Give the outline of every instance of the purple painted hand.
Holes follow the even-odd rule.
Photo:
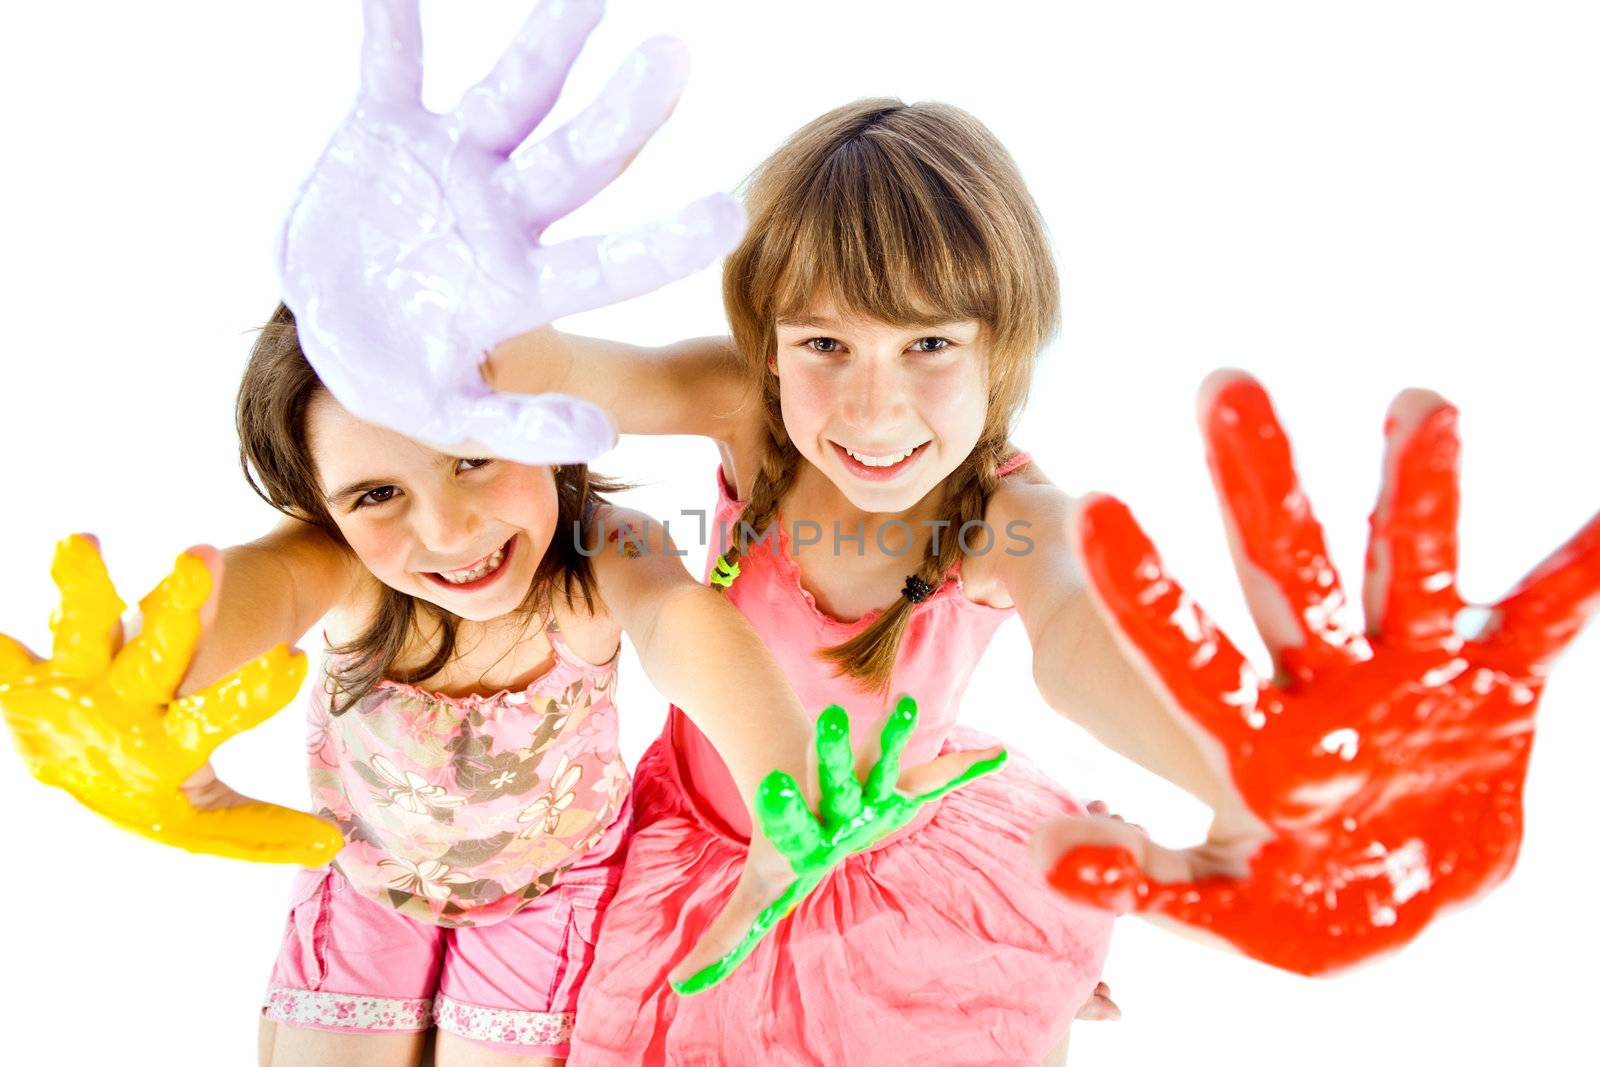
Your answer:
[[[604,7],[600,0],[542,0],[494,68],[446,115],[421,106],[422,70],[418,0],[366,0],[361,85],[355,108],[334,135],[290,210],[278,255],[285,303],[295,313],[301,344],[319,376],[344,406],[361,417],[444,448],[470,442],[513,461],[554,464],[591,461],[615,443],[615,428],[599,407],[562,395],[527,396],[495,393],[484,383],[479,366],[493,344],[561,317],[634,297],[698,270],[732,247],[743,229],[742,211],[727,194],[710,195],[659,221],[620,233],[543,245],[539,235],[614,179],[670,113],[686,77],[687,55],[680,42],[660,37],[641,44],[587,109],[536,142],[528,136],[554,105],[569,68]]]

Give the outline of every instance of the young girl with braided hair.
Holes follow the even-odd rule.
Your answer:
[[[740,612],[686,573],[664,529],[604,498],[617,487],[588,471],[616,436],[604,414],[561,398],[485,397],[476,358],[517,319],[638,293],[710,259],[737,208],[714,196],[643,232],[528,248],[531,214],[555,218],[610,181],[663,118],[683,77],[681,46],[647,41],[570,128],[523,147],[602,5],[546,0],[483,82],[445,115],[421,106],[420,14],[415,0],[367,0],[361,94],[292,206],[278,249],[284,297],[254,344],[237,400],[241,463],[253,488],[285,518],[266,536],[223,552],[197,545],[143,604],[143,630],[122,649],[121,604],[91,540],[68,538],[52,571],[64,593],[49,660],[0,635],[0,708],[33,773],[132,830],[194,851],[302,864],[261,1018],[262,1063],[417,1064],[434,1029],[439,1063],[558,1063],[565,1059],[578,994],[630,834],[630,778],[619,753],[615,687],[620,637],[629,634],[650,681],[696,716],[749,797],[775,767],[806,781],[811,718]],[[309,766],[315,815],[248,801],[217,778],[206,759],[222,738],[262,720],[294,692],[306,668],[285,647],[319,622],[331,654],[310,698]],[[961,753],[920,766],[910,758],[883,784],[935,795],[988,753]],[[518,227],[521,255],[488,256],[482,241]],[[748,849],[765,882],[783,861],[760,837]]]
[[[969,676],[998,625],[1016,611],[1028,629],[1041,697],[1101,739],[1205,799],[1220,813],[1213,843],[1247,838],[1257,829],[1199,746],[1124,661],[1086,594],[1065,541],[1074,503],[1008,441],[1038,353],[1057,325],[1059,291],[1044,228],[1012,160],[983,125],[955,107],[869,99],[834,110],[801,129],[755,172],[747,190],[748,233],[724,265],[724,295],[733,335],[651,350],[537,330],[494,351],[488,373],[497,389],[574,394],[608,408],[623,432],[706,434],[721,447],[716,524],[729,540],[708,576],[751,621],[808,707],[843,704],[857,723],[857,771],[877,755],[870,739],[900,693],[915,695],[922,713],[907,759],[992,743],[954,722]],[[635,772],[638,831],[600,943],[574,1041],[575,1063],[1036,1063],[1060,1056],[1072,1018],[1094,995],[1111,928],[1109,914],[1064,904],[1029,860],[1028,837],[1044,819],[1082,809],[1023,758],[954,794],[870,851],[846,859],[721,986],[691,997],[671,990],[733,944],[783,883],[737,863],[751,831],[741,798],[706,738],[676,709]]]

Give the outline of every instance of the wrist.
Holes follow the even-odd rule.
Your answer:
[[[1274,835],[1271,827],[1241,803],[1217,809],[1207,836],[1209,841],[1217,844],[1240,845],[1258,844],[1271,839]]]
[[[479,365],[479,372],[485,384],[494,390],[535,394],[559,391],[565,375],[565,352],[556,329],[548,324],[504,340],[485,353]]]

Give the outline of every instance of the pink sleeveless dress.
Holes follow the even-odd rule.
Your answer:
[[[1067,902],[1051,890],[1028,856],[1032,829],[1049,817],[1082,810],[1072,797],[1014,751],[1004,769],[952,793],[875,849],[848,858],[765,939],[730,978],[705,993],[681,998],[668,987],[667,974],[714,918],[738,879],[750,828],[745,805],[715,749],[676,707],[634,773],[635,833],[619,890],[606,915],[593,968],[581,996],[569,1067],[661,1065],[916,1065],[926,1067],[1038,1063],[1061,1039],[1098,978],[1109,942],[1111,915]],[[770,541],[745,558],[728,594],[764,639],[808,709],[839,703],[849,711],[857,752],[874,743],[891,703],[838,676],[815,653],[864,629],[877,613],[846,624],[823,613],[804,589],[780,525],[777,552]],[[896,662],[890,694],[910,693],[919,700],[919,724],[902,761],[908,767],[950,750],[986,748],[994,740],[954,723],[971,672],[998,625],[1013,612],[970,602],[956,572],[915,610]],[[741,509],[719,471],[718,521],[731,529]],[[1028,460],[1018,455],[1001,472],[1008,473]]]

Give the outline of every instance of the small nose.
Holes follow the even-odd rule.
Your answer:
[[[884,361],[872,358],[858,359],[845,383],[846,389],[842,411],[845,422],[854,429],[870,432],[898,420],[903,413],[904,398],[895,369]]]
[[[414,529],[419,540],[428,551],[440,555],[448,555],[472,546],[477,539],[482,528],[482,517],[458,494],[446,491],[419,502],[413,508]]]

